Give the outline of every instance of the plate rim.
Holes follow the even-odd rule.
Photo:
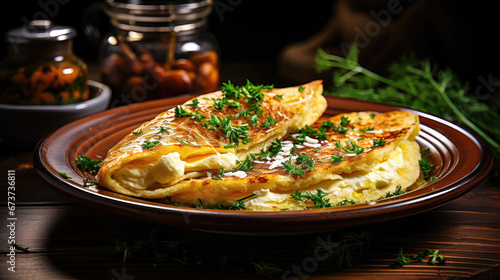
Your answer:
[[[47,143],[59,134],[74,127],[94,123],[111,116],[120,115],[124,112],[137,112],[145,108],[172,107],[197,95],[185,95],[166,99],[150,101],[111,109],[70,123],[54,131],[39,141],[34,151],[34,168],[40,176],[52,189],[61,194],[84,205],[109,211],[134,218],[141,218],[144,213],[154,214],[153,217],[145,217],[147,221],[179,227],[203,230],[213,230],[225,232],[285,232],[294,229],[298,230],[307,225],[307,231],[336,229],[370,223],[364,220],[372,217],[374,212],[379,215],[377,222],[385,221],[405,217],[430,210],[441,206],[457,198],[473,189],[483,181],[491,170],[493,158],[489,147],[481,137],[457,125],[433,115],[412,109],[388,104],[345,98],[326,96],[329,104],[327,110],[353,111],[329,105],[342,101],[360,105],[381,107],[388,110],[404,110],[417,114],[422,119],[443,125],[465,137],[470,141],[474,142],[481,153],[480,159],[471,171],[458,180],[430,192],[422,193],[421,189],[410,192],[406,194],[376,202],[371,205],[367,203],[348,206],[342,209],[337,208],[302,210],[272,211],[255,212],[207,209],[199,209],[161,204],[155,205],[139,203],[134,200],[143,200],[118,194],[112,197],[99,193],[95,193],[61,177],[50,170],[44,161],[44,153],[48,150]],[[226,219],[235,220],[242,219],[248,222],[277,221],[286,222],[286,227],[280,228],[277,224],[267,229],[246,227],[240,223],[235,225],[219,225],[211,220],[207,222],[199,221],[208,216],[213,219]],[[164,215],[168,218],[181,215],[181,220],[178,216],[174,221],[163,221],[156,216]],[[338,226],[326,224],[319,221],[343,221]],[[290,219],[298,219],[303,224],[291,225]],[[64,147],[64,157],[66,157],[67,149],[76,138]],[[346,224],[348,217],[359,219],[351,223]],[[427,188],[438,183],[439,179],[425,187]],[[396,214],[388,218],[387,214]],[[406,207],[406,211],[398,212]],[[125,199],[119,199],[122,195]],[[379,216],[385,214],[385,218]]]

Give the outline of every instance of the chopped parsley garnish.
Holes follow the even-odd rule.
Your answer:
[[[193,146],[193,144],[187,141],[183,141],[183,140],[177,138],[177,141],[182,145]]]
[[[332,156],[330,157],[334,160],[330,163],[332,164],[334,164],[341,163],[343,160],[343,156],[339,154],[338,154],[334,156]]]
[[[336,147],[342,150],[347,153],[353,153],[357,155],[358,155],[364,151],[364,148],[358,146],[352,141],[348,141],[350,142],[346,142],[346,146],[344,147],[343,148],[340,142],[337,142],[335,143]]]
[[[391,193],[390,191],[386,192],[386,195],[384,196],[382,196],[378,199],[383,199],[393,197],[399,195],[405,194],[406,192],[402,190],[402,186],[401,185],[397,185],[396,189]]]
[[[277,123],[278,121],[273,119],[272,116],[268,116],[265,123],[259,126],[262,128],[267,128]]]
[[[368,127],[370,128],[362,129],[357,129],[362,132],[372,131],[375,129],[372,127]]]
[[[83,187],[95,186],[99,186],[98,182],[93,180],[91,180],[87,178],[86,178],[84,179],[83,180]]]
[[[160,126],[160,129],[158,133],[156,134],[161,134],[165,133],[169,134],[169,132],[170,128],[165,128],[162,126]]]
[[[90,157],[78,155],[76,158],[75,162],[76,164],[81,170],[86,171],[93,175],[95,175],[98,173],[102,160],[95,160],[88,158]]]
[[[233,205],[225,206],[221,205],[217,203],[213,206],[209,207],[207,207],[202,204],[201,205],[202,208],[216,209],[223,210],[237,210],[246,209],[246,207],[244,203],[244,201],[256,195],[254,194],[252,194],[248,196],[240,199],[236,201]]]
[[[241,139],[242,144],[246,144],[252,141],[254,139],[248,138],[247,132],[249,128],[248,124],[241,125],[237,126],[234,126],[231,122],[231,118],[232,120],[233,116],[224,117],[224,118],[222,122],[222,130],[226,137],[231,143],[236,143],[234,144],[238,145]]]
[[[207,123],[217,128],[221,126],[222,126],[223,122],[223,118],[220,117],[216,115],[212,114],[210,118],[210,119],[207,120]]]
[[[134,135],[138,135],[142,134],[143,130],[142,132],[142,129],[141,129],[137,131],[133,131],[132,134]]]
[[[231,170],[232,171],[249,171],[253,169],[253,165],[254,163],[250,158],[250,156],[248,156],[242,161],[236,160],[236,167]]]
[[[264,95],[261,90],[271,90],[275,87],[272,85],[266,85],[268,86],[260,85],[256,85],[247,80],[247,83],[243,86],[234,86],[229,80],[228,83],[223,83],[221,89],[223,93],[223,98],[239,100],[240,98],[245,97],[247,103],[258,102],[264,100]]]
[[[72,179],[72,177],[71,177],[64,172],[58,172],[58,174],[62,177],[66,179]]]
[[[143,150],[145,150],[150,149],[154,147],[161,142],[157,141],[147,141],[147,140],[141,145]]]
[[[292,140],[293,141],[298,144],[303,144],[306,140],[306,136],[324,140],[328,139],[324,129],[325,128],[319,127],[318,131],[308,125],[305,125],[305,127],[296,130],[295,133],[300,134],[296,136],[289,136]]]
[[[270,147],[268,151],[267,152],[267,156],[271,157],[275,157],[281,151],[282,147],[281,141],[277,138],[272,142]]]
[[[214,108],[218,110],[222,110],[227,107],[236,108],[234,116],[219,116],[212,114],[209,119],[198,112],[190,112],[181,106],[176,106],[174,110],[175,118],[194,117],[195,121],[208,130],[215,131],[218,129],[222,131],[231,144],[233,143],[237,145],[240,143],[246,144],[252,141],[248,136],[249,124],[244,124],[236,125],[231,122],[233,118],[238,119],[243,117],[255,127],[259,120],[258,115],[264,113],[259,104],[264,98],[263,90],[272,90],[273,86],[256,85],[247,80],[247,83],[243,86],[236,86],[230,83],[223,83],[222,90],[222,98],[212,98],[214,104]],[[260,127],[266,128],[277,123],[270,115]],[[185,105],[191,107],[196,107],[199,103],[198,99],[193,99],[191,103]],[[248,109],[237,110],[241,107],[241,102],[245,102],[249,105]]]
[[[430,176],[434,168],[434,164],[430,163],[428,159],[429,153],[430,155],[430,150],[427,148],[425,148],[421,150],[422,159],[418,161],[424,180],[429,181],[427,182],[432,182],[438,178],[435,176]]]
[[[374,139],[373,142],[372,148],[380,147],[386,144],[386,141],[384,139],[380,139],[378,140]]]
[[[418,162],[420,166],[421,170],[424,180],[431,182],[435,180],[437,178],[434,176],[431,177],[430,175],[434,167],[434,164],[430,163],[429,159],[425,157],[418,161]]]
[[[213,105],[215,109],[220,110],[224,109],[224,108],[227,103],[227,99],[223,98],[213,98],[211,99],[215,102],[214,103]]]
[[[289,170],[289,176],[296,175],[298,175],[303,176],[305,172],[306,171],[315,169],[314,164],[314,160],[312,159],[308,156],[304,154],[297,154],[297,158],[296,158],[294,163],[292,163],[292,156],[294,153],[296,149],[292,148],[290,157],[289,158],[288,162],[283,162],[281,163],[288,172]]]
[[[298,90],[299,92],[303,92],[305,88],[306,87],[300,86],[299,86]]]
[[[260,120],[259,119],[258,115],[253,115],[248,119],[252,124],[254,126],[258,124],[256,123]]]
[[[297,189],[296,193],[291,195],[291,197],[298,201],[307,202],[309,199],[318,208],[329,208],[334,206],[328,201],[330,200],[325,198],[325,196],[330,194],[320,189],[316,189],[316,194],[312,194],[310,191],[306,191],[302,193],[298,190]]]
[[[192,108],[197,107],[199,103],[199,101],[196,97],[195,99],[193,99],[191,103],[184,105],[187,106],[188,106]]]
[[[353,205],[357,203],[352,199],[351,200],[343,199],[343,200],[339,202],[334,206],[340,206]]]
[[[340,124],[337,126],[332,122],[329,120],[323,122],[319,128],[320,131],[324,131],[327,129],[333,129],[337,130],[340,134],[345,134],[348,130],[347,125],[350,125],[350,121],[348,117],[342,115]]]
[[[175,107],[174,112],[176,114],[174,114],[176,118],[179,118],[192,116],[195,114],[190,112],[189,112],[185,110],[182,106],[179,105]]]

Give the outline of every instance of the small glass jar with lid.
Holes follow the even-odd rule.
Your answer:
[[[73,54],[72,46],[72,40],[76,35],[75,30],[70,27],[54,25],[50,20],[35,20],[22,27],[11,30],[6,35],[8,52],[6,57],[0,64],[0,103],[23,105],[55,105],[76,103],[89,99],[88,74],[87,65],[79,58]]]
[[[106,0],[104,8],[110,19],[111,32],[105,36],[101,47],[99,60],[101,81],[112,88],[114,101],[113,105],[132,103],[190,93],[204,93],[216,90],[219,86],[219,51],[217,41],[207,30],[207,19],[212,10],[212,0],[177,1],[139,0]]]

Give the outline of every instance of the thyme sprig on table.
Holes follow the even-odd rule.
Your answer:
[[[330,54],[321,49],[317,50],[316,65],[318,71],[334,70],[333,75],[334,88],[325,93],[331,95],[378,102],[407,107],[435,115],[460,125],[464,125],[482,137],[490,146],[498,166],[500,159],[500,129],[492,123],[500,123],[500,117],[498,104],[494,102],[479,102],[469,91],[468,84],[463,82],[449,69],[442,69],[428,60],[418,60],[413,57],[403,58],[389,66],[387,76],[383,76],[373,72],[361,66],[358,61],[358,49],[353,45],[347,57],[342,57]],[[494,176],[500,175],[500,168],[492,168],[498,172]]]

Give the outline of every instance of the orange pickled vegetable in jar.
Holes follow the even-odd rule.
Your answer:
[[[9,31],[7,35],[8,47],[8,56],[0,65],[0,103],[24,105],[52,105],[69,104],[84,101],[89,98],[88,77],[87,65],[79,58],[72,53],[72,38],[77,35],[73,28],[62,26],[54,26],[50,20],[35,20],[25,26]]]

